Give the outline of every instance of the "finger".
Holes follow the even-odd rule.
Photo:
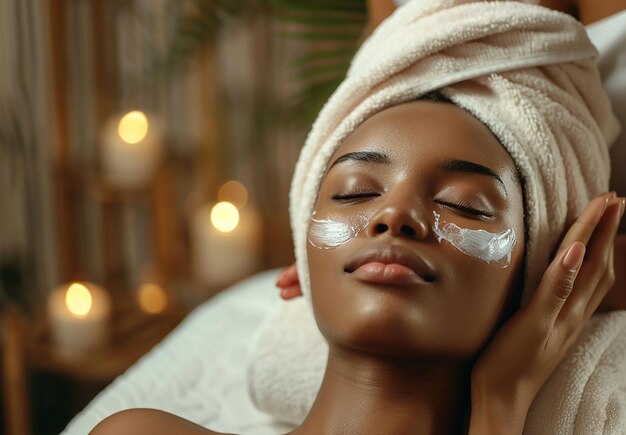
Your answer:
[[[609,266],[609,257],[614,244],[615,235],[617,231],[621,217],[623,198],[610,199],[606,210],[587,246],[587,254],[578,276],[577,283],[562,312],[563,317],[577,313],[584,314],[587,312],[587,306],[596,291],[601,291],[606,290],[598,287]]]
[[[565,235],[557,251],[557,254],[568,248],[575,242],[578,241],[586,245],[600,219],[606,209],[611,193],[608,193],[595,198],[588,204],[575,221]]]
[[[535,317],[540,322],[536,323],[542,327],[551,328],[554,324],[559,313],[572,290],[582,263],[586,249],[583,243],[575,241],[568,250],[560,252],[550,265],[544,274],[536,292],[532,296],[528,304],[529,308]]]
[[[299,285],[295,286],[292,286],[284,288],[281,289],[281,298],[285,300],[290,300],[303,295],[302,294],[302,293]]]
[[[614,262],[614,249],[612,246],[609,256],[609,263],[604,275],[601,279],[598,287],[592,296],[585,312],[585,320],[587,320],[595,313],[607,294],[612,288],[615,281]]]
[[[281,288],[290,286],[291,285],[298,280],[297,273],[296,265],[294,263],[283,270],[279,275],[276,282],[276,286]]]

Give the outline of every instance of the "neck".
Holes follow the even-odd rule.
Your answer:
[[[454,434],[462,432],[468,416],[469,400],[469,370],[467,365],[458,361],[440,360],[422,361],[385,357],[331,345],[328,363],[320,390],[312,408],[301,426],[293,434],[343,434],[347,433],[374,434]]]

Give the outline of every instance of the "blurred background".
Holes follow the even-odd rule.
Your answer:
[[[365,0],[0,0],[0,313],[2,317],[2,431],[8,434],[55,434],[103,388],[165,336],[191,310],[231,284],[258,271],[290,264],[293,256],[287,208],[290,177],[304,137],[319,108],[341,80],[366,27]]]

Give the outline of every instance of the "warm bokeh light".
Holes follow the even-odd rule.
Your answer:
[[[118,126],[118,132],[122,140],[130,144],[134,144],[139,142],[145,138],[148,132],[149,126],[148,120],[144,113],[140,111],[131,111],[122,117]]]
[[[211,211],[211,221],[214,227],[218,230],[225,233],[233,231],[237,226],[239,222],[239,213],[236,207],[231,203],[223,201],[216,204]]]
[[[78,283],[74,283],[69,286],[66,292],[65,298],[66,306],[71,313],[77,317],[85,317],[91,309],[93,303],[91,293],[84,285]]]
[[[167,296],[163,288],[162,288],[156,284],[147,283],[140,286],[137,296],[139,305],[142,310],[150,314],[158,314],[163,312],[167,306]]]
[[[240,210],[244,208],[248,200],[248,192],[243,184],[234,180],[226,182],[219,190],[218,195],[218,201],[227,201],[233,204]]]

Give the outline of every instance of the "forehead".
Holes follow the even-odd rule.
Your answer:
[[[507,152],[488,128],[466,111],[452,104],[447,103],[417,100],[388,108],[378,113],[365,121],[351,134],[343,142],[331,158],[331,162],[346,153],[365,149],[383,151],[395,161],[410,162],[417,159],[439,161],[443,159],[457,159],[471,161],[488,167],[504,175],[508,173],[515,178],[515,165]]]

